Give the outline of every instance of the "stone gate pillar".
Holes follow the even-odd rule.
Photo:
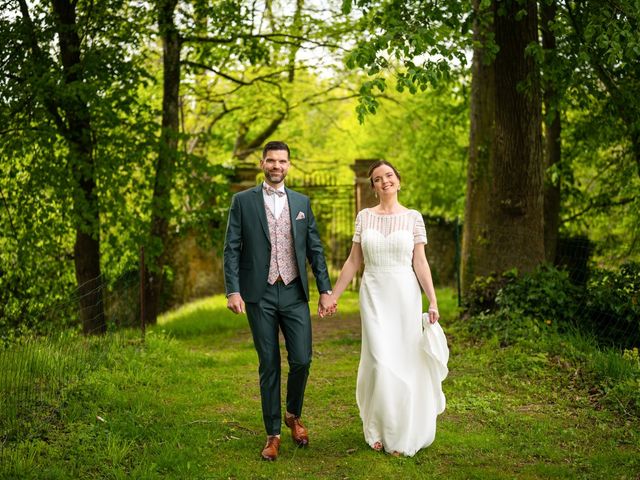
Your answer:
[[[351,167],[354,170],[356,178],[355,187],[355,197],[356,213],[365,208],[372,207],[378,204],[378,199],[374,196],[369,179],[367,175],[370,164],[381,159],[373,159],[356,159],[354,163]]]

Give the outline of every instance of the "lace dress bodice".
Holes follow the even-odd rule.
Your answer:
[[[427,243],[426,231],[422,215],[415,210],[409,210],[397,214],[385,215],[376,214],[370,209],[364,209],[357,214],[353,242],[361,244],[364,258],[365,270],[374,271],[394,270],[412,268],[413,250],[416,243]]]

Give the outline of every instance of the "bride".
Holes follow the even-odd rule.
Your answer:
[[[436,296],[424,247],[427,241],[424,223],[420,213],[403,207],[397,200],[400,187],[400,173],[387,161],[375,161],[368,170],[371,186],[380,202],[377,206],[363,210],[357,214],[351,252],[342,269],[333,291],[333,302],[337,301],[364,262],[365,266],[359,294],[362,328],[362,347],[357,379],[356,398],[363,426],[365,440],[374,450],[410,456],[433,442],[435,436],[436,416],[444,410],[445,401],[440,384],[447,373],[448,348],[438,322],[439,315]],[[421,285],[429,301],[423,334]]]

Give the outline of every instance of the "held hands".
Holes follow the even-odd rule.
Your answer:
[[[318,304],[318,315],[322,318],[333,315],[337,310],[337,301],[332,294],[322,293],[320,296]]]
[[[239,293],[233,293],[228,296],[227,308],[236,314],[245,313],[245,303]]]

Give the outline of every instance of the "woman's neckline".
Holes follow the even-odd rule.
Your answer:
[[[412,211],[410,209],[406,209],[400,212],[394,213],[390,213],[386,214],[374,212],[372,208],[367,208],[366,210],[371,214],[375,216],[382,217],[393,217],[401,215],[404,215],[410,212]]]

